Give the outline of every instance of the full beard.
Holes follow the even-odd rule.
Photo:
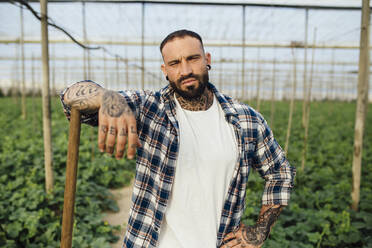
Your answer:
[[[201,74],[195,74],[191,73],[188,75],[184,76],[180,78],[175,82],[169,80],[170,85],[175,92],[186,100],[193,100],[201,97],[202,96],[209,81],[209,78],[208,71],[206,71]],[[193,85],[188,86],[187,85],[186,90],[182,90],[179,86],[178,88],[177,85],[181,85],[183,80],[190,79],[188,78],[193,78],[197,80],[198,82],[197,86]]]

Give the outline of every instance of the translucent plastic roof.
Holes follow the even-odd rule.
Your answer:
[[[205,40],[226,41],[240,41],[242,37],[242,7],[238,6],[185,5],[174,4],[145,4],[145,39],[151,41],[161,41],[169,32],[182,28],[196,30]],[[86,3],[86,28],[89,39],[127,40],[132,41],[141,39],[141,11],[142,5],[137,3]],[[305,28],[305,9],[257,7],[247,6],[245,18],[246,22],[246,40],[261,42],[283,42],[296,40],[303,41]],[[314,28],[318,28],[318,41],[333,44],[351,43],[358,44],[361,12],[356,10],[329,10],[309,9],[309,37],[311,37]],[[82,15],[83,3],[48,3],[49,15],[55,23],[65,28],[77,37],[83,38]],[[0,38],[17,38],[20,34],[20,12],[18,7],[9,3],[0,3]],[[24,28],[25,38],[40,39],[40,22],[26,9],[24,15]],[[50,28],[50,38],[68,39],[63,33]],[[38,2],[29,4],[39,13],[40,6]]]
[[[241,72],[242,48],[238,46],[232,47],[225,44],[241,44],[243,37],[243,6],[224,6],[146,3],[144,9],[144,38],[146,43],[157,44],[144,47],[144,51],[146,74],[146,81],[162,78],[159,68],[161,61],[158,45],[167,34],[178,29],[189,29],[195,31],[201,35],[206,45],[206,50],[212,53],[212,60],[216,62],[214,68],[225,67],[224,75],[232,74],[237,76],[238,82]],[[83,9],[85,8],[87,38],[93,47],[95,42],[131,42],[133,45],[118,45],[98,44],[105,47],[112,54],[116,54],[130,61],[130,66],[134,68],[141,66],[142,3],[84,3],[79,2],[59,3],[48,3],[49,16],[54,23],[62,27],[79,40],[83,40]],[[281,8],[245,6],[245,44],[275,44],[288,45],[294,42],[304,43],[305,31],[306,10],[299,8]],[[316,28],[316,46],[359,46],[361,14],[361,10],[308,9],[308,43],[312,44]],[[68,81],[83,79],[80,73],[71,71],[82,67],[83,48],[71,43],[51,43],[54,42],[70,42],[69,38],[61,32],[49,27],[50,56],[58,59],[52,62],[58,68],[69,68]],[[358,49],[328,49],[316,49],[316,62],[326,62],[326,66],[319,66],[319,70],[345,70],[351,72],[357,70]],[[266,48],[246,47],[245,54],[247,73],[256,66],[254,60],[280,60],[290,62],[295,59],[299,61],[304,59],[304,49],[296,49],[294,59],[291,48]],[[20,36],[20,7],[9,3],[0,3],[0,40],[16,41]],[[0,57],[2,62],[0,68],[1,78],[14,78],[15,71],[19,69],[20,50],[18,43],[0,44]],[[24,8],[24,37],[26,41],[40,41],[40,23],[28,10]],[[102,56],[112,60],[106,63],[113,71],[116,65],[113,57],[98,50],[94,50],[89,53],[92,59],[90,66],[102,69]],[[281,1],[276,3],[303,4],[333,4],[337,6],[360,6],[361,1]],[[25,50],[27,73],[30,73],[31,57],[40,57],[41,49],[39,44],[25,43]],[[283,71],[283,79],[294,67],[287,63],[277,67]],[[273,68],[271,63],[263,63],[259,68],[263,70]],[[57,80],[65,82],[56,84],[67,84],[65,76],[56,74]],[[31,3],[30,6],[40,12],[40,3]],[[95,72],[94,77],[104,81],[102,74]],[[139,81],[139,76],[132,76],[129,80]],[[220,65],[221,60],[233,62]],[[307,54],[309,62],[311,58],[311,49]],[[40,62],[36,62],[40,69]]]

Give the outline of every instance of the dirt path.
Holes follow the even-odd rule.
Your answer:
[[[117,243],[112,244],[112,248],[121,248],[126,228],[128,218],[131,199],[132,190],[133,186],[133,180],[130,186],[129,186],[118,189],[110,190],[114,197],[117,202],[120,211],[116,213],[114,212],[105,212],[106,216],[102,219],[112,225],[120,225],[121,227],[120,233],[120,237]]]

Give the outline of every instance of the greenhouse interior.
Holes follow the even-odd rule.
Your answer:
[[[78,82],[90,80],[109,90],[118,91],[132,90],[157,92],[169,84],[160,66],[164,63],[159,46],[168,33],[184,29],[194,31],[202,37],[205,52],[211,55],[209,81],[218,91],[243,103],[261,114],[269,126],[290,164],[296,168],[296,176],[290,202],[284,209],[262,247],[308,248],[313,247],[372,247],[372,87],[370,77],[370,4],[368,0],[260,0],[204,0],[183,1],[179,0],[126,1],[122,0],[58,0],[40,1],[13,0],[0,2],[0,121],[1,125],[0,162],[0,247],[58,247],[64,240],[62,220],[67,181],[66,165],[69,161],[70,120],[66,118],[61,100],[64,90]],[[128,223],[128,217],[135,205],[133,186],[139,169],[135,160],[124,158],[120,160],[98,151],[98,129],[82,123],[79,133],[77,184],[72,207],[73,231],[69,245],[60,247],[122,247]],[[252,170],[246,186],[245,209],[240,222],[253,226],[259,216],[264,183],[259,172]]]

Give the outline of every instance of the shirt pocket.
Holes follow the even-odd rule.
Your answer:
[[[254,138],[248,137],[244,137],[243,139],[244,159],[244,163],[248,165],[249,166],[253,166],[255,161],[256,146],[256,142]]]

